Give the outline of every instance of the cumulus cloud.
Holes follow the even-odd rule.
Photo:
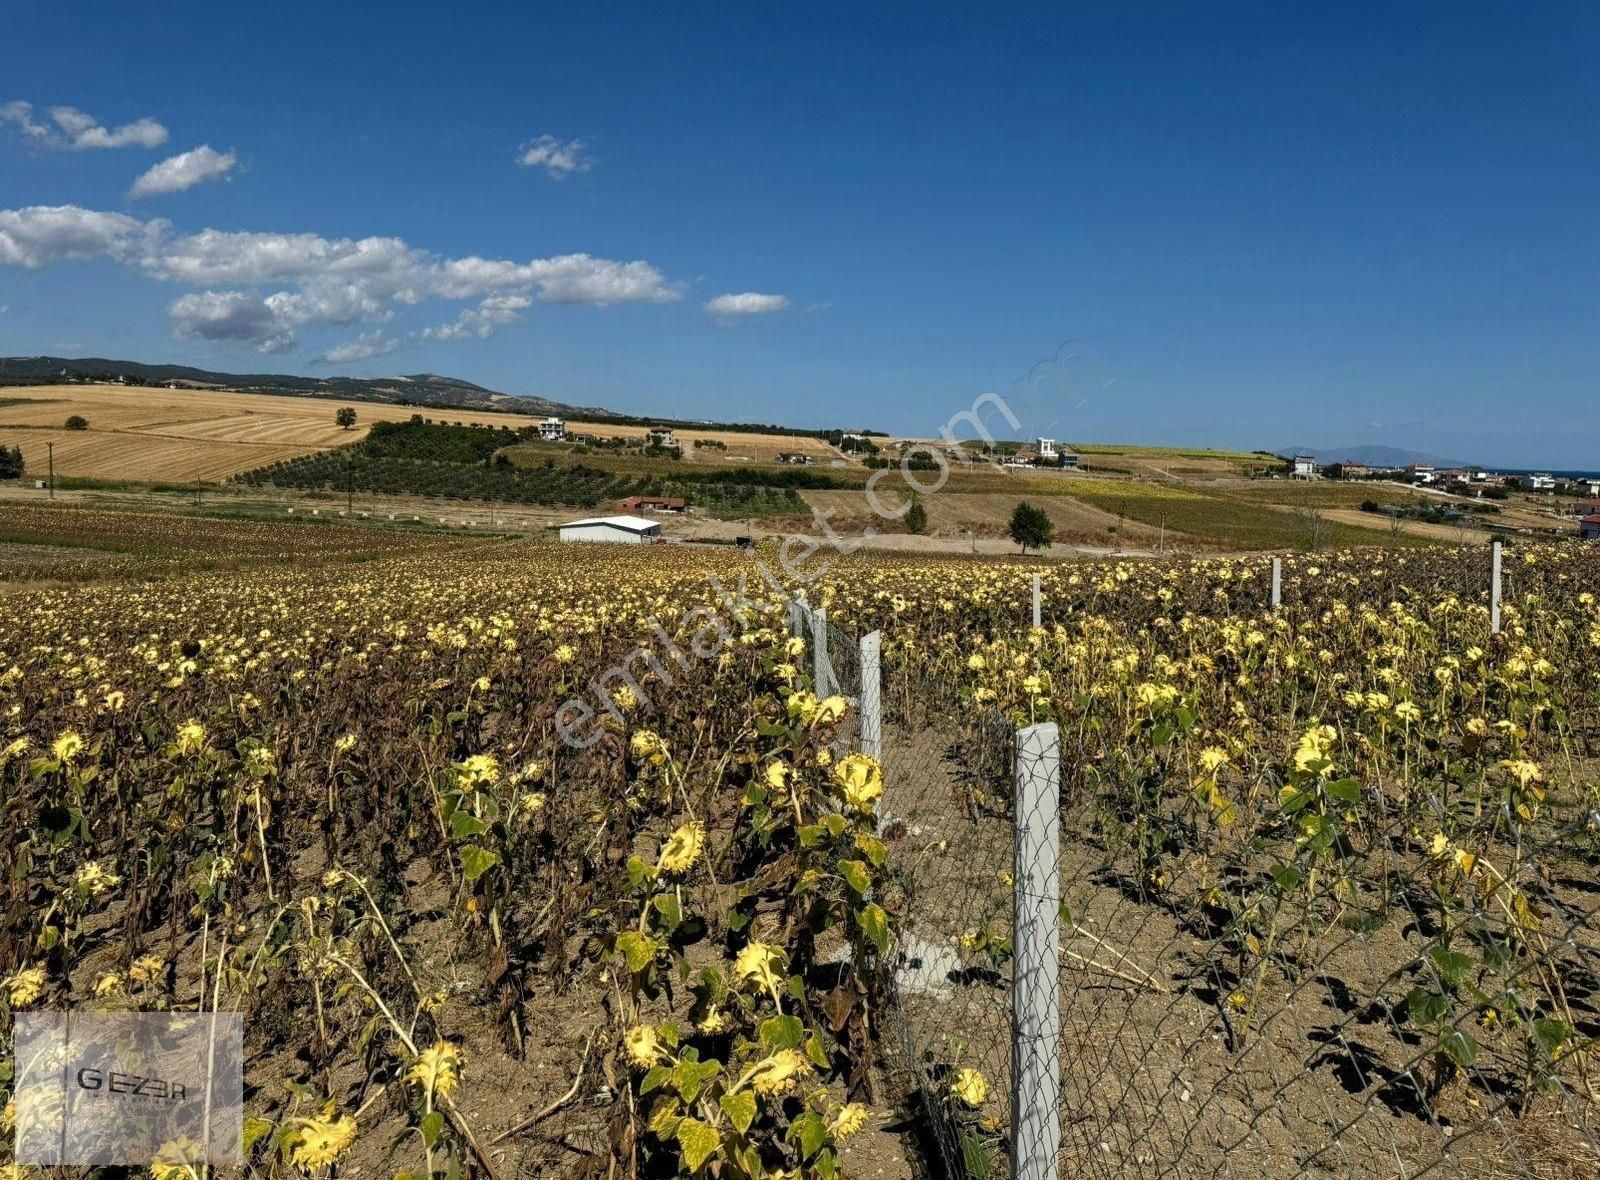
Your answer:
[[[454,322],[424,329],[421,333],[422,338],[438,341],[451,341],[475,338],[486,339],[498,328],[514,322],[521,318],[521,313],[532,305],[532,299],[523,295],[506,294],[486,297],[477,308],[462,310]]]
[[[345,364],[389,354],[404,346],[403,340],[376,331],[361,334],[354,338],[332,347],[319,359],[320,364]]]
[[[171,304],[169,312],[177,337],[251,344],[263,353],[285,352],[294,346],[293,334],[264,299],[239,291],[210,291],[184,295]]]
[[[38,206],[15,210],[0,210],[0,264],[35,269],[61,261],[86,260],[103,256],[123,262],[143,256],[151,239],[165,232],[165,222],[143,222],[124,214],[86,210],[75,206]]]
[[[57,262],[110,258],[156,280],[204,289],[175,301],[170,310],[178,335],[246,342],[274,352],[293,345],[297,329],[385,322],[401,307],[437,300],[475,303],[453,322],[432,330],[432,339],[477,339],[516,319],[534,301],[598,305],[679,300],[682,291],[648,262],[612,260],[579,253],[520,261],[472,256],[449,258],[412,246],[400,238],[331,239],[310,233],[288,234],[207,230],[191,234],[176,234],[168,221],[63,206],[0,210],[0,264],[34,269]]]
[[[132,147],[155,148],[168,141],[168,130],[149,116],[115,128],[107,128],[96,118],[72,106],[51,107],[48,116],[54,127],[35,116],[35,110],[31,103],[19,100],[0,105],[0,122],[12,125],[25,137],[43,146],[80,150]]]
[[[588,171],[592,165],[586,144],[580,138],[562,141],[551,135],[545,134],[524,144],[518,150],[518,163],[525,167],[541,167],[551,177],[558,180],[564,179],[576,172]]]
[[[191,150],[171,157],[153,166],[136,179],[129,192],[131,199],[184,191],[205,182],[225,177],[236,166],[236,158],[233,152],[221,153],[205,144]]]
[[[705,310],[720,318],[740,318],[773,313],[787,309],[790,305],[790,300],[786,295],[750,292],[740,293],[727,293],[716,296],[705,304]]]

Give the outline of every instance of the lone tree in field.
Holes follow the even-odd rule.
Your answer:
[[[927,513],[920,500],[913,500],[904,517],[905,524],[909,532],[913,534],[921,534],[927,526]]]
[[[72,415],[67,418],[65,424],[65,429],[72,431],[84,431],[89,429],[89,423],[87,419],[79,415]]]
[[[9,449],[0,445],[0,480],[13,479],[19,478],[24,474],[25,466],[20,446]]]
[[[1025,554],[1029,548],[1044,549],[1051,545],[1052,528],[1047,514],[1043,509],[1035,508],[1024,501],[1018,503],[1010,519],[1009,536],[1020,545]]]
[[[338,409],[335,416],[336,424],[346,430],[352,429],[357,421],[357,414],[355,408],[346,406]]]

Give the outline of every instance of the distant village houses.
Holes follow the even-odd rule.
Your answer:
[[[1584,517],[1580,522],[1580,538],[1587,541],[1600,539],[1600,514]]]
[[[565,423],[560,417],[545,417],[539,424],[538,429],[540,439],[546,441],[563,441],[566,437]]]
[[[1556,487],[1556,480],[1554,476],[1548,473],[1533,473],[1518,477],[1519,483],[1523,490],[1534,492],[1548,491],[1553,492]]]
[[[811,455],[803,452],[785,452],[777,453],[776,458],[777,463],[803,466],[812,463],[813,459]]]
[[[1315,477],[1319,471],[1314,455],[1299,454],[1292,457],[1290,469],[1292,477],[1309,479]]]
[[[664,448],[672,448],[677,446],[673,430],[667,427],[651,427],[647,433],[649,446]]]

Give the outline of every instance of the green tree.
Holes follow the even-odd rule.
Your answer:
[[[89,429],[89,423],[87,419],[79,415],[72,415],[67,418],[65,424],[65,429],[72,431],[84,431]]]
[[[1051,545],[1052,527],[1047,514],[1043,509],[1034,507],[1023,501],[1018,503],[1012,514],[1009,525],[1009,536],[1020,545],[1025,554],[1029,548],[1044,549]]]
[[[352,429],[357,421],[357,414],[355,408],[346,406],[338,409],[335,416],[336,424],[346,430]]]
[[[24,474],[25,466],[20,446],[8,449],[0,445],[0,479],[14,479],[19,478]]]
[[[921,534],[927,526],[927,513],[920,500],[913,500],[904,517],[904,521],[908,531],[914,534]]]

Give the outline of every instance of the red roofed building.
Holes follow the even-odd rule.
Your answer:
[[[627,512],[661,512],[680,513],[685,510],[686,504],[685,499],[655,496],[637,495],[618,501],[618,507]]]
[[[1580,522],[1580,537],[1585,540],[1593,540],[1600,539],[1600,514],[1584,517]]]

